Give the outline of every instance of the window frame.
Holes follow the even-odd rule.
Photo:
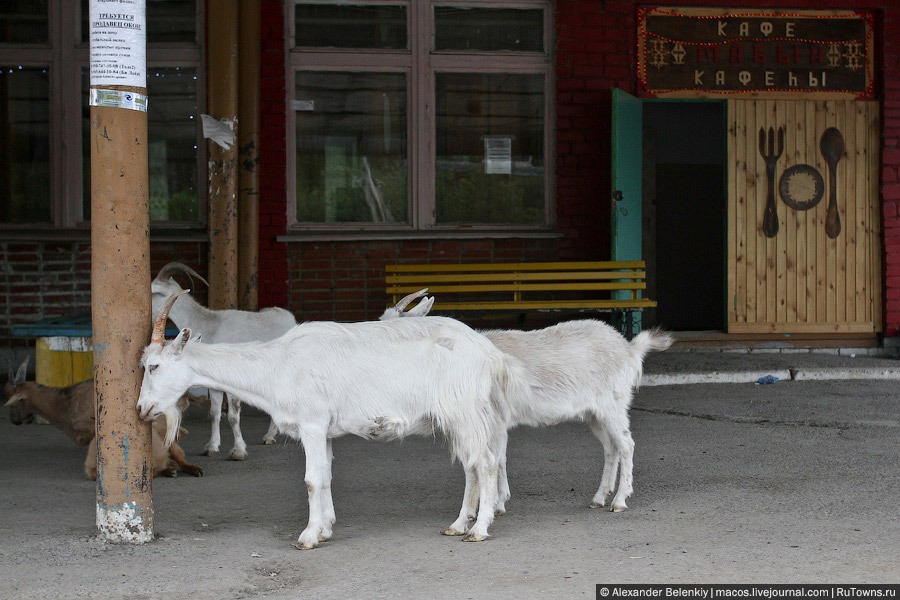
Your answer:
[[[90,231],[90,220],[84,218],[82,130],[83,111],[88,110],[82,103],[81,72],[90,69],[90,42],[81,40],[80,2],[76,0],[50,0],[48,4],[49,35],[48,44],[0,44],[0,63],[46,68],[50,71],[49,160],[51,174],[50,189],[50,221],[21,223],[0,222],[0,229],[12,231],[58,231],[63,230]],[[195,21],[197,38],[192,42],[147,44],[147,70],[149,78],[154,67],[183,67],[196,69],[199,80],[197,84],[197,110],[202,113],[205,103],[205,45],[199,41],[205,37],[205,0],[196,0]],[[199,124],[196,129],[197,163],[197,221],[153,221],[151,230],[199,229],[205,227],[207,199],[206,144]]]
[[[554,59],[555,40],[553,1],[546,0],[350,0],[354,4],[398,4],[407,6],[408,49],[358,49],[299,47],[294,45],[295,1],[289,0],[285,11],[286,27],[286,207],[288,233],[335,233],[398,234],[472,232],[545,232],[555,229],[555,79]],[[296,212],[296,112],[293,106],[296,74],[304,71],[403,72],[407,79],[407,119],[409,175],[408,186],[409,202],[407,222],[397,223],[354,222],[344,223],[298,222]],[[542,224],[438,224],[435,219],[436,114],[435,103],[436,77],[437,73],[498,73],[544,75],[544,219]],[[435,6],[523,9],[539,9],[543,11],[544,52],[433,51],[434,27],[434,10]],[[323,4],[339,4],[344,2],[324,0],[314,0]]]

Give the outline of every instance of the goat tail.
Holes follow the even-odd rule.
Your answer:
[[[635,361],[636,370],[634,374],[635,376],[633,383],[634,387],[639,387],[643,374],[643,361],[646,355],[651,351],[662,351],[671,347],[675,340],[671,334],[658,328],[641,331],[631,341],[631,346]]]
[[[662,351],[671,347],[675,340],[671,334],[658,328],[641,331],[631,340],[631,344],[633,351],[639,354],[642,358],[651,351]]]

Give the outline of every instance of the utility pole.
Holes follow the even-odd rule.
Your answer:
[[[91,235],[92,253],[91,289],[96,419],[97,469],[97,526],[101,537],[110,542],[142,544],[153,539],[152,472],[150,445],[150,425],[139,420],[136,408],[142,377],[139,361],[149,337],[151,326],[148,172],[146,61],[146,0],[89,0],[90,56]]]

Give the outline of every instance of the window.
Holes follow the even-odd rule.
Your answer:
[[[552,21],[549,0],[499,0],[491,2],[358,0],[352,3],[296,0],[289,15],[292,35],[288,74],[293,95],[289,113],[291,151],[289,221],[294,230],[465,230],[542,229],[552,225],[551,162],[552,69],[549,52]]]
[[[5,0],[0,20],[0,226],[75,227],[90,220],[90,198],[89,57],[88,0]],[[147,84],[148,94],[149,190],[152,221],[173,225],[194,224],[200,219],[205,189],[197,183],[203,180],[203,149],[197,118],[204,88],[201,78],[201,50],[198,40],[198,0],[156,0],[147,3]]]

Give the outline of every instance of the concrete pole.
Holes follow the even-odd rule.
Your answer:
[[[259,236],[258,197],[259,116],[260,76],[260,0],[241,0],[239,12],[239,128],[240,132],[239,143],[240,162],[239,169],[239,308],[245,310],[258,310],[258,240]]]
[[[144,543],[153,540],[153,521],[150,425],[141,421],[136,410],[142,376],[139,361],[151,330],[146,69],[146,5],[144,1],[90,1],[91,76],[90,105],[92,270],[91,274],[92,326],[96,414],[97,474],[97,526],[102,538],[116,543]]]
[[[209,305],[212,309],[238,308],[238,144],[232,144],[227,148],[215,143],[209,142],[208,228],[210,244],[208,263]],[[208,114],[218,120],[233,124],[234,129],[238,129],[238,3],[231,0],[210,0],[207,4],[207,38],[208,42],[207,97]]]

